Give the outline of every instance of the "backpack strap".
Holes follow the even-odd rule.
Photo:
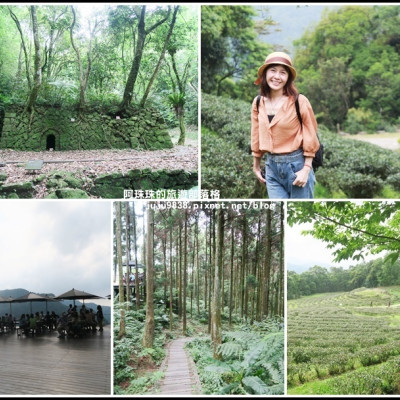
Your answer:
[[[296,97],[295,101],[295,105],[298,118],[302,127],[303,124],[302,117],[300,112],[299,99],[298,101],[299,93]]]
[[[256,102],[257,112],[259,112],[259,106],[261,98],[261,95],[258,95],[257,98]]]

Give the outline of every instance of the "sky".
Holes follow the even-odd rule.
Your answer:
[[[22,288],[35,293],[51,293],[57,296],[73,288],[101,296],[111,295],[111,248],[112,244],[111,221],[111,203],[106,201],[98,201],[62,200],[14,201],[2,200],[0,206],[0,272],[1,276],[0,290]]]
[[[331,252],[331,250],[326,248],[326,243],[316,239],[309,235],[305,236],[301,234],[302,231],[310,228],[313,224],[299,224],[292,227],[286,224],[285,239],[285,251],[287,266],[289,270],[293,270],[299,273],[316,265],[324,267],[339,266],[332,261],[334,257]]]
[[[338,267],[347,268],[361,263],[361,261],[345,260],[338,262],[334,262],[333,249],[329,249],[326,247],[328,243],[319,240],[310,235],[302,235],[301,232],[312,228],[312,223],[308,224],[298,224],[291,227],[286,224],[285,239],[285,250],[287,269],[299,273],[303,272],[316,265],[327,268],[334,267]],[[381,254],[372,256],[365,254],[365,261],[367,262],[383,255]]]

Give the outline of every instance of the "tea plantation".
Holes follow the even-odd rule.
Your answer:
[[[375,288],[361,288],[348,292],[318,294],[288,301],[288,345],[287,372],[288,394],[372,395],[377,394],[400,394],[400,286]]]
[[[266,198],[267,194],[265,189],[257,180],[252,171],[252,157],[250,147],[250,131],[251,127],[250,116],[251,105],[244,101],[224,98],[202,93],[202,189],[219,190],[221,198]],[[317,184],[315,192],[315,198],[400,198],[400,154],[394,151],[380,148],[373,144],[361,142],[357,140],[345,138],[328,130],[320,124],[318,133],[325,150],[324,157],[324,166],[316,171]]]

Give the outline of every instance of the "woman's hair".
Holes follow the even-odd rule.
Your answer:
[[[267,78],[266,77],[268,69],[269,69],[274,66],[279,65],[284,67],[288,73],[288,79],[283,89],[283,93],[288,96],[291,97],[295,98],[298,93],[298,91],[294,85],[293,81],[294,81],[293,75],[292,74],[289,68],[284,65],[280,64],[272,64],[265,68],[265,69],[262,75],[261,83],[260,88],[260,95],[268,97],[270,93],[271,90],[267,82]]]

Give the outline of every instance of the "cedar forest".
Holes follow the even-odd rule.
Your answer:
[[[283,318],[284,314],[283,203],[255,203],[254,207],[243,208],[243,203],[187,203],[180,209],[167,202],[153,203],[123,202],[115,202],[114,207],[114,274],[115,280],[114,311],[114,394],[152,393],[163,375],[158,369],[165,356],[167,343],[180,336],[192,338],[187,347],[195,363],[203,394],[283,394],[284,367],[283,363],[284,345]],[[125,290],[124,274],[135,276],[131,290]],[[128,259],[131,271],[126,268]],[[252,361],[247,363],[250,353]]]

